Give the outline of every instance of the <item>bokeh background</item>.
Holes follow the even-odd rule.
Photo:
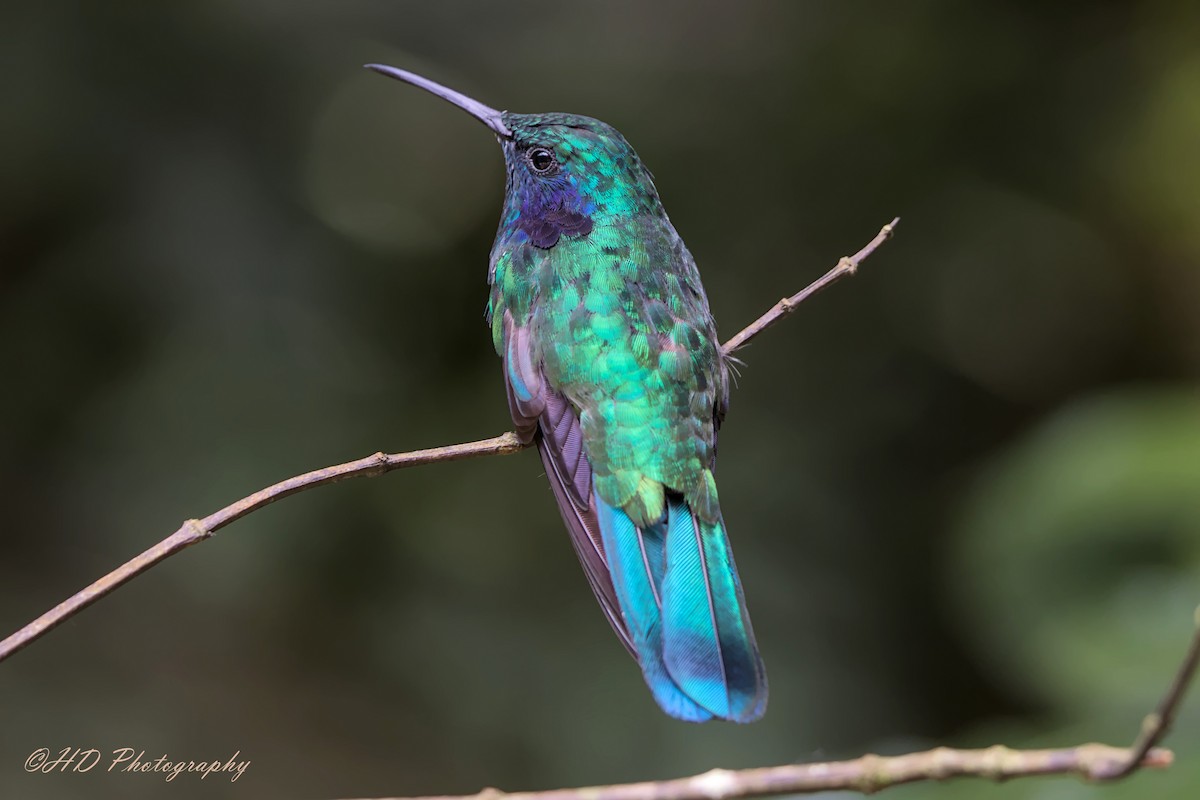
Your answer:
[[[821,295],[751,347],[721,441],[721,494],[773,688],[768,716],[755,726],[685,725],[662,716],[593,602],[533,453],[425,468],[318,489],[270,507],[151,571],[0,666],[0,797],[330,797],[559,787],[947,745],[1044,746],[1131,739],[1184,651],[1200,585],[1200,12],[1188,3],[884,2],[595,3],[182,0],[165,3],[39,1],[0,11],[0,494],[0,633],[6,634],[194,517],[286,476],[350,458],[494,436],[509,425],[498,365],[483,322],[486,260],[502,197],[502,161],[490,134],[458,110],[359,67],[379,60],[422,72],[501,108],[587,112],[619,126],[652,168],[674,222],[698,258],[721,331],[728,336],[901,215],[900,233],[852,279]],[[908,787],[896,798],[1192,798],[1200,794],[1200,706],[1193,702],[1176,725],[1177,766],[1109,789],[1056,780]],[[176,760],[251,759],[243,779],[104,774],[26,775],[22,761],[41,747],[133,747]]]

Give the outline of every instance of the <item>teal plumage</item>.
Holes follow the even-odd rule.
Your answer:
[[[536,442],[574,546],[594,591],[615,630],[639,662],[656,701],[668,714],[691,721],[721,718],[744,722],[760,718],[766,705],[767,683],[722,519],[713,471],[717,428],[725,413],[730,378],[695,262],[664,211],[651,176],[622,134],[603,122],[578,115],[501,113],[410,73],[372,65],[385,74],[419,85],[468,110],[495,130],[505,155],[507,178],[505,204],[490,261],[488,310],[494,345],[503,360],[510,410],[521,437]]]

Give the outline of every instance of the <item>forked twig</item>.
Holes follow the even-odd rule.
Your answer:
[[[1124,760],[1116,764],[1111,771],[1095,774],[1096,779],[1113,780],[1123,778],[1139,768],[1143,761],[1166,736],[1200,665],[1200,607],[1195,611],[1193,623],[1196,629],[1184,658],[1167,690],[1155,711],[1145,717],[1138,737],[1130,747]]]

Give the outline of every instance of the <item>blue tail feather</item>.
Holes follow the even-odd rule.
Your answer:
[[[664,661],[671,676],[687,695],[716,717],[747,723],[760,718],[765,710],[767,691],[765,672],[757,648],[723,522],[708,522],[698,519],[681,498],[673,498],[669,505],[666,550],[667,567],[662,589]]]
[[[714,716],[746,723],[760,717],[765,707],[766,683],[723,525],[698,520],[681,497],[670,497],[667,515],[662,521],[640,530],[622,509],[613,508],[594,495],[605,552],[618,600],[645,678],[657,702],[668,714],[689,721],[704,721]]]
[[[596,496],[597,519],[602,533],[605,551],[621,610],[646,681],[656,701],[669,715],[688,721],[705,721],[713,717],[710,713],[681,691],[669,674],[662,660],[662,630],[659,587],[662,579],[663,525],[655,525],[641,532],[623,510],[614,508]]]

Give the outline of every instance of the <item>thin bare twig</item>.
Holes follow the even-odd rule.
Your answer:
[[[985,749],[959,750],[941,747],[927,751],[891,757],[868,755],[848,761],[785,765],[733,771],[717,769],[688,778],[558,790],[508,793],[489,788],[475,795],[408,798],[380,798],[376,800],[719,800],[840,790],[869,793],[908,783],[970,777],[1000,781],[1020,777],[1042,775],[1074,775],[1093,782],[1116,781],[1141,768],[1162,768],[1172,765],[1173,752],[1155,746],[1166,733],[1200,664],[1200,608],[1196,611],[1193,634],[1187,653],[1155,713],[1148,716],[1136,741],[1127,749],[1092,743],[1069,748],[1044,750],[1016,750],[999,745]]]
[[[515,433],[510,432],[490,439],[398,454],[377,453],[371,456],[295,476],[258,491],[204,518],[186,520],[176,532],[74,595],[0,642],[0,662],[33,642],[55,627],[133,578],[181,550],[209,538],[219,529],[264,506],[295,493],[353,477],[379,475],[395,470],[437,462],[461,460],[481,456],[515,453],[524,448]]]
[[[862,262],[891,237],[900,220],[898,217],[882,227],[877,235],[865,246],[852,256],[844,256],[836,266],[824,275],[794,295],[782,299],[768,311],[725,343],[722,348],[726,355],[730,355],[748,344],[751,340],[792,311],[802,302],[843,277],[854,274]]]
[[[0,662],[47,633],[55,627],[133,578],[181,550],[210,537],[216,530],[274,501],[303,490],[354,477],[379,475],[396,469],[443,461],[451,461],[490,455],[504,455],[517,452],[525,448],[511,431],[490,439],[411,452],[387,455],[381,452],[365,458],[295,476],[255,493],[200,520],[187,520],[175,533],[53,608],[0,642]],[[897,218],[852,258],[843,258],[837,267],[791,298],[779,304],[723,345],[724,353],[731,353],[801,301],[845,274],[849,274],[887,238],[897,223]],[[791,304],[779,310],[784,302]]]

